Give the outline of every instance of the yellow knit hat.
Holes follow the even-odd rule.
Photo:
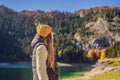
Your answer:
[[[50,33],[51,31],[52,33],[52,28],[48,25],[44,25],[38,24],[37,27],[37,33],[44,38],[46,38]]]

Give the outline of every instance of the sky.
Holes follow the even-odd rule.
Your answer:
[[[40,10],[47,12],[49,12],[55,10],[69,12],[73,12],[77,11],[81,9],[88,9],[98,6],[112,6],[119,7],[120,9],[120,0],[0,0],[0,5],[3,5],[14,10],[19,12],[20,11],[27,10],[31,11]]]

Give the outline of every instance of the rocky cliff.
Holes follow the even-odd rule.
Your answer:
[[[87,30],[93,33],[92,35],[85,36],[84,39],[83,37],[81,41],[81,37],[79,36],[82,36],[78,33],[76,33],[74,37],[77,41],[76,45],[80,48],[81,48],[86,52],[90,49],[102,49],[106,47],[110,46],[115,43],[115,42],[120,41],[120,32],[119,34],[120,30],[120,23],[116,22],[115,23],[115,18],[112,18],[114,19],[110,22],[107,21],[102,19],[103,18],[98,18],[96,22],[90,22],[85,25],[84,30]],[[119,20],[120,22],[120,19],[118,19]]]

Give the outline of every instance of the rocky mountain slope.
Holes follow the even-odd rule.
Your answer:
[[[74,37],[77,41],[77,43],[75,43],[79,46],[77,47],[81,47],[86,53],[89,49],[99,49],[99,50],[104,48],[106,47],[110,47],[108,46],[114,45],[115,42],[120,41],[120,25],[119,21],[120,23],[120,18],[116,17],[114,17],[111,21],[107,21],[102,18],[98,18],[97,21],[93,22],[90,22],[85,25],[84,30],[84,31],[88,31],[92,32],[92,35],[88,35],[83,37],[84,38],[79,37],[82,35],[78,33],[77,32],[74,36]]]

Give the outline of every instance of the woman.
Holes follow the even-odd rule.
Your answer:
[[[33,48],[32,62],[33,76],[33,80],[58,80],[58,76],[57,65],[55,59],[54,52],[53,41],[53,37],[52,28],[48,25],[42,25],[38,24],[36,30],[37,28],[37,33],[32,41],[31,45]]]

